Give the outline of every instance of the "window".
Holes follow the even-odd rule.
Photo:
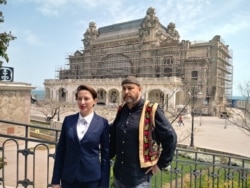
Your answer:
[[[163,62],[166,66],[166,64],[169,65],[173,64],[173,60],[172,57],[171,57],[164,59],[164,62]]]
[[[198,80],[198,71],[192,71],[191,75],[192,73],[191,78],[193,80]]]
[[[171,75],[172,77],[172,69],[170,68],[165,68],[164,71],[164,76],[170,77]]]

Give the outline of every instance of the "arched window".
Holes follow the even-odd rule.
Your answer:
[[[133,73],[131,63],[128,58],[121,54],[115,54],[117,55],[112,55],[108,56],[101,61],[98,65],[97,77],[108,78],[114,78],[121,77],[121,75],[127,76],[125,75],[131,75]]]

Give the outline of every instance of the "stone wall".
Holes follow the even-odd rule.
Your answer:
[[[31,98],[31,90],[35,88],[31,86],[32,85],[26,83],[8,82],[0,82],[0,119],[3,120],[15,122],[20,123],[29,124],[30,122],[30,118]],[[4,123],[0,123],[0,131],[2,134],[6,134],[18,136],[24,136],[24,129],[23,127],[19,127]]]

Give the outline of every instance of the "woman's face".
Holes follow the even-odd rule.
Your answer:
[[[93,112],[94,108],[94,106],[96,103],[96,99],[94,99],[91,93],[87,90],[80,90],[78,93],[77,97],[77,101],[78,107],[80,111],[80,112],[83,117],[86,116],[92,112]]]

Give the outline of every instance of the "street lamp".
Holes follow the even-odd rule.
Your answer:
[[[193,89],[192,101],[191,112],[192,121],[191,130],[191,136],[190,147],[194,147],[194,101],[195,97],[194,92],[194,87]],[[201,98],[202,96],[202,92],[198,92],[196,96],[196,98]]]

